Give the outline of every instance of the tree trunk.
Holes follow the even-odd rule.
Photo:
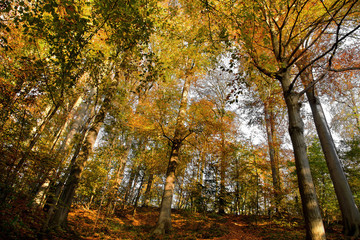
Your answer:
[[[148,206],[151,199],[149,198],[151,197],[150,194],[151,189],[153,180],[153,174],[151,173],[150,172],[146,188],[144,195],[143,205],[141,206],[145,207],[149,207]]]
[[[342,215],[344,235],[355,238],[360,236],[360,214],[353,197],[353,195],[341,165],[336,149],[325,115],[319,99],[315,94],[315,87],[311,87],[306,93],[311,109],[315,125],[329,171],[334,187]],[[304,70],[301,76],[305,88],[309,84],[314,81],[311,67]],[[303,68],[309,60],[308,56],[304,56],[297,64],[299,68]]]
[[[109,195],[106,208],[107,208],[107,214],[108,216],[112,214],[113,214],[116,198],[118,195],[118,190],[120,186],[123,177],[123,173],[125,169],[126,159],[128,158],[122,157],[121,158],[118,168],[115,174],[114,175],[114,182],[111,187],[110,185],[109,188]]]
[[[103,105],[96,116],[94,121],[88,132],[83,145],[74,165],[72,165],[69,176],[65,185],[64,189],[61,194],[56,209],[52,218],[50,221],[52,227],[56,227],[63,226],[66,222],[67,216],[73,200],[77,186],[80,181],[81,174],[89,157],[92,153],[92,149],[96,140],[97,136],[105,118],[105,106]]]
[[[219,205],[218,214],[225,214],[226,197],[225,180],[226,166],[225,139],[224,134],[222,129],[221,131],[221,146],[220,153],[221,151],[220,164],[220,186],[219,201]],[[221,123],[222,121],[222,117],[224,116],[221,116]]]
[[[183,202],[184,202],[183,197],[184,199],[183,192],[184,191],[182,185],[183,184],[178,184],[179,186],[179,197],[177,205],[177,209],[182,209],[183,205],[184,205]]]
[[[190,88],[191,82],[189,77],[186,77],[184,85],[176,124],[173,139],[171,140],[172,144],[166,176],[165,186],[160,209],[160,213],[158,221],[153,233],[158,235],[171,232],[171,207],[173,195],[175,178],[175,171],[177,167],[179,159],[179,151],[183,141],[186,138],[185,133],[185,129],[184,125],[187,108],[188,95]]]
[[[65,128],[69,128],[66,134],[62,140],[58,148],[53,154],[53,158],[56,159],[58,155],[62,155],[62,161],[68,158],[69,153],[68,149],[76,135],[84,131],[90,122],[82,120],[88,115],[87,119],[91,119],[94,114],[95,107],[92,107],[90,111],[89,110],[91,105],[91,101],[95,94],[95,88],[92,88],[89,94],[83,102],[81,97],[79,97],[79,101],[81,101],[79,106],[77,106],[78,102],[75,103],[76,113],[70,113],[68,119],[72,119],[71,121],[67,121],[64,126]],[[58,164],[61,165],[61,162]]]
[[[139,167],[133,166],[132,165],[132,169],[131,169],[129,181],[125,190],[125,195],[123,199],[122,209],[124,209],[127,204],[131,191],[131,188],[133,185],[135,177],[136,177],[137,171],[139,171]]]
[[[235,159],[235,212],[237,216],[240,212],[240,189],[239,176],[240,178],[239,169],[239,159],[237,156]]]
[[[65,140],[61,143],[59,148],[54,154],[54,149],[57,144],[59,140],[62,136],[65,129],[67,129],[69,124],[74,116],[76,111],[79,111],[79,108],[81,108],[82,98],[83,97],[79,96],[74,103],[65,120],[64,120],[60,129],[56,135],[51,148],[49,154],[54,161],[57,162],[57,166],[51,165],[51,169],[46,169],[44,173],[40,174],[37,182],[41,184],[36,188],[36,192],[34,195],[34,202],[38,202],[38,198],[42,193],[45,199],[45,192],[43,188],[45,182],[49,182],[47,185],[49,189],[52,184],[53,186],[53,179],[58,179],[59,177],[61,167],[63,163],[66,159],[65,153],[59,162],[56,157],[61,153],[63,153],[64,147],[63,149],[64,142],[68,139],[69,133],[65,135]]]
[[[350,92],[351,102],[353,106],[352,108],[351,106],[353,116],[354,116],[356,122],[355,126],[358,132],[359,135],[360,133],[360,108],[358,106],[359,102],[357,101],[356,100],[355,95],[354,97],[354,92],[351,90]]]
[[[272,177],[274,190],[275,206],[275,211],[278,212],[280,211],[281,202],[282,198],[281,193],[281,187],[279,167],[279,160],[276,147],[275,134],[275,128],[274,113],[272,107],[274,106],[270,106],[269,107],[270,103],[264,103],[265,121],[267,137],[269,150],[269,154],[271,167]]]
[[[75,144],[75,149],[70,163],[68,168],[64,171],[64,175],[60,178],[61,170],[61,163],[59,163],[58,170],[50,185],[49,192],[43,210],[48,213],[47,219],[44,224],[43,229],[46,229],[50,220],[53,215],[54,211],[59,199],[59,197],[62,192],[64,188],[64,186],[70,174],[73,165],[75,165],[78,156],[81,150],[82,144],[84,142],[87,132],[84,130],[79,138],[78,142],[79,143]],[[60,181],[56,184],[56,182],[59,177]],[[66,157],[67,156],[64,156],[62,161],[64,161]]]
[[[295,158],[296,169],[300,194],[301,196],[303,212],[305,220],[306,231],[307,239],[318,240],[326,240],[325,231],[317,199],[316,193],[311,174],[306,148],[303,123],[300,111],[301,105],[299,101],[299,94],[295,93],[293,89],[290,89],[291,84],[290,69],[289,69],[278,77],[282,85],[284,96],[288,111],[289,123],[289,131],[292,142]]]
[[[179,147],[175,146],[171,150],[169,163],[166,176],[166,179],[164,192],[160,209],[160,213],[156,228],[155,227],[154,234],[159,234],[170,233],[171,229],[171,207],[173,195],[175,178],[175,171],[178,164]]]
[[[140,200],[141,192],[142,190],[145,177],[145,170],[144,172],[140,182],[140,186],[139,186],[137,194],[135,198],[134,207],[132,213],[132,215],[135,215],[136,214],[136,210],[138,206],[139,198]]]
[[[345,235],[356,238],[360,233],[360,214],[353,197],[353,195],[343,170],[338,156],[332,136],[330,131],[319,99],[314,95],[314,88],[306,92],[311,108],[315,124],[326,161],[334,187],[341,211]]]
[[[50,185],[50,179],[48,178],[46,178],[44,182],[41,185],[37,191],[35,196],[33,200],[34,205],[41,206],[45,197],[46,192],[48,189]]]

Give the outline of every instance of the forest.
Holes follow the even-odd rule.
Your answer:
[[[0,239],[293,239],[360,239],[360,61],[360,2],[355,0],[34,0],[0,0]]]

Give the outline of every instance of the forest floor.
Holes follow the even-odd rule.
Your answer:
[[[27,226],[27,233],[13,235],[4,233],[0,228],[0,239],[19,239],[84,240],[117,239],[162,239],[201,240],[205,239],[224,240],[236,239],[249,240],[292,240],[305,239],[305,230],[300,219],[293,218],[283,219],[278,219],[261,216],[243,216],[225,215],[221,216],[213,213],[203,214],[186,211],[173,211],[172,216],[172,222],[173,230],[171,234],[161,237],[153,236],[151,232],[156,223],[158,215],[158,208],[139,208],[134,215],[129,211],[118,212],[112,218],[106,218],[100,214],[95,210],[89,210],[82,208],[78,208],[69,213],[68,229],[49,233],[40,237],[36,232],[40,219],[31,218],[34,225],[33,231],[31,231],[31,225]],[[341,226],[334,224],[331,228],[327,228],[327,239],[333,240],[338,239],[343,239],[341,232]]]

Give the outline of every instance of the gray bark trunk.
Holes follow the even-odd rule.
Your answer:
[[[137,194],[135,198],[134,207],[132,213],[132,215],[135,215],[136,214],[136,210],[138,206],[139,198],[140,200],[141,192],[143,187],[145,176],[145,170],[144,172],[140,182],[140,186],[139,186]]]
[[[221,132],[221,148],[220,171],[220,186],[219,201],[219,205],[218,214],[225,214],[226,196],[225,180],[226,164],[226,155],[225,150],[226,152],[225,145],[225,137],[222,129]],[[221,120],[222,118],[224,116],[221,116]]]
[[[319,100],[315,95],[313,89],[306,92],[311,108],[315,124],[326,161],[329,171],[334,187],[335,191],[339,204],[342,215],[344,230],[345,236],[358,237],[360,233],[360,214],[353,197],[353,195],[349,185],[346,177],[344,173],[334,144],[333,139],[326,120],[321,104]]]
[[[123,201],[122,208],[123,210],[128,203],[128,200],[131,193],[132,188],[136,175],[137,173],[138,175],[139,167],[133,166],[131,170],[129,181],[125,190],[125,195]]]
[[[57,227],[65,225],[70,207],[74,197],[76,189],[80,180],[81,174],[90,155],[91,155],[93,146],[96,140],[99,131],[104,121],[106,112],[105,111],[104,106],[102,106],[93,123],[90,128],[80,152],[75,162],[71,167],[70,173],[66,183],[64,189],[61,194],[55,211],[50,221],[51,227]]]
[[[144,196],[143,205],[141,206],[146,207],[148,206],[151,199],[149,198],[151,197],[150,194],[151,189],[153,180],[153,174],[151,173],[150,172],[149,176],[145,192]]]
[[[269,103],[264,102],[265,121],[267,136],[269,150],[269,154],[271,167],[272,177],[274,190],[275,206],[275,211],[278,212],[280,211],[282,197],[281,194],[281,185],[280,178],[279,165],[279,161],[277,151],[275,144],[275,124],[274,115],[273,111],[269,105]]]
[[[315,93],[315,88],[311,87],[306,93],[311,109],[316,128],[329,171],[331,179],[332,180],[342,215],[343,225],[344,229],[343,230],[345,235],[356,238],[360,236],[360,214],[353,197],[353,195],[341,165],[336,149],[325,115],[319,99]],[[305,87],[310,83],[314,81],[311,68],[307,68],[301,75],[303,83]],[[307,56],[306,56],[297,63],[299,68],[303,68],[309,60]]]
[[[317,199],[316,193],[311,174],[306,148],[303,123],[300,112],[299,94],[297,94],[290,88],[291,84],[290,69],[278,77],[282,85],[286,104],[287,105],[289,121],[289,131],[294,151],[297,176],[300,194],[301,195],[302,205],[305,222],[307,239],[318,240],[326,240],[325,231]]]
[[[173,147],[171,150],[170,159],[166,177],[165,187],[160,209],[160,213],[158,221],[155,229],[153,233],[155,234],[159,234],[170,233],[172,227],[171,226],[171,208],[173,196],[174,187],[175,179],[175,171],[177,167],[178,163],[179,147]]]
[[[175,179],[175,172],[178,164],[179,158],[179,152],[183,139],[184,141],[185,129],[184,124],[187,107],[188,95],[190,88],[191,83],[190,78],[186,77],[183,89],[179,111],[178,113],[176,125],[172,141],[172,145],[170,153],[169,162],[166,176],[166,180],[160,209],[160,213],[158,221],[153,233],[158,235],[171,232],[171,207],[173,195]]]

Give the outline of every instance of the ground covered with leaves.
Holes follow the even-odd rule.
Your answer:
[[[153,236],[151,232],[156,223],[158,215],[158,208],[138,208],[134,215],[131,211],[125,210],[117,213],[111,217],[106,217],[95,210],[89,210],[82,208],[77,208],[69,214],[68,228],[64,230],[59,229],[45,234],[39,234],[41,218],[45,215],[38,211],[26,212],[16,218],[9,220],[6,216],[11,216],[14,212],[6,214],[3,211],[1,214],[2,218],[0,239],[51,239],[58,240],[62,239],[69,240],[126,239],[185,239],[189,240],[212,239],[220,240],[224,239],[265,240],[305,239],[305,231],[302,223],[300,219],[292,218],[271,218],[264,216],[242,216],[226,215],[222,216],[212,213],[203,214],[186,211],[175,211],[172,213],[173,225],[173,230],[171,234],[164,236]],[[327,239],[343,239],[341,232],[341,226],[336,224],[327,227]]]

